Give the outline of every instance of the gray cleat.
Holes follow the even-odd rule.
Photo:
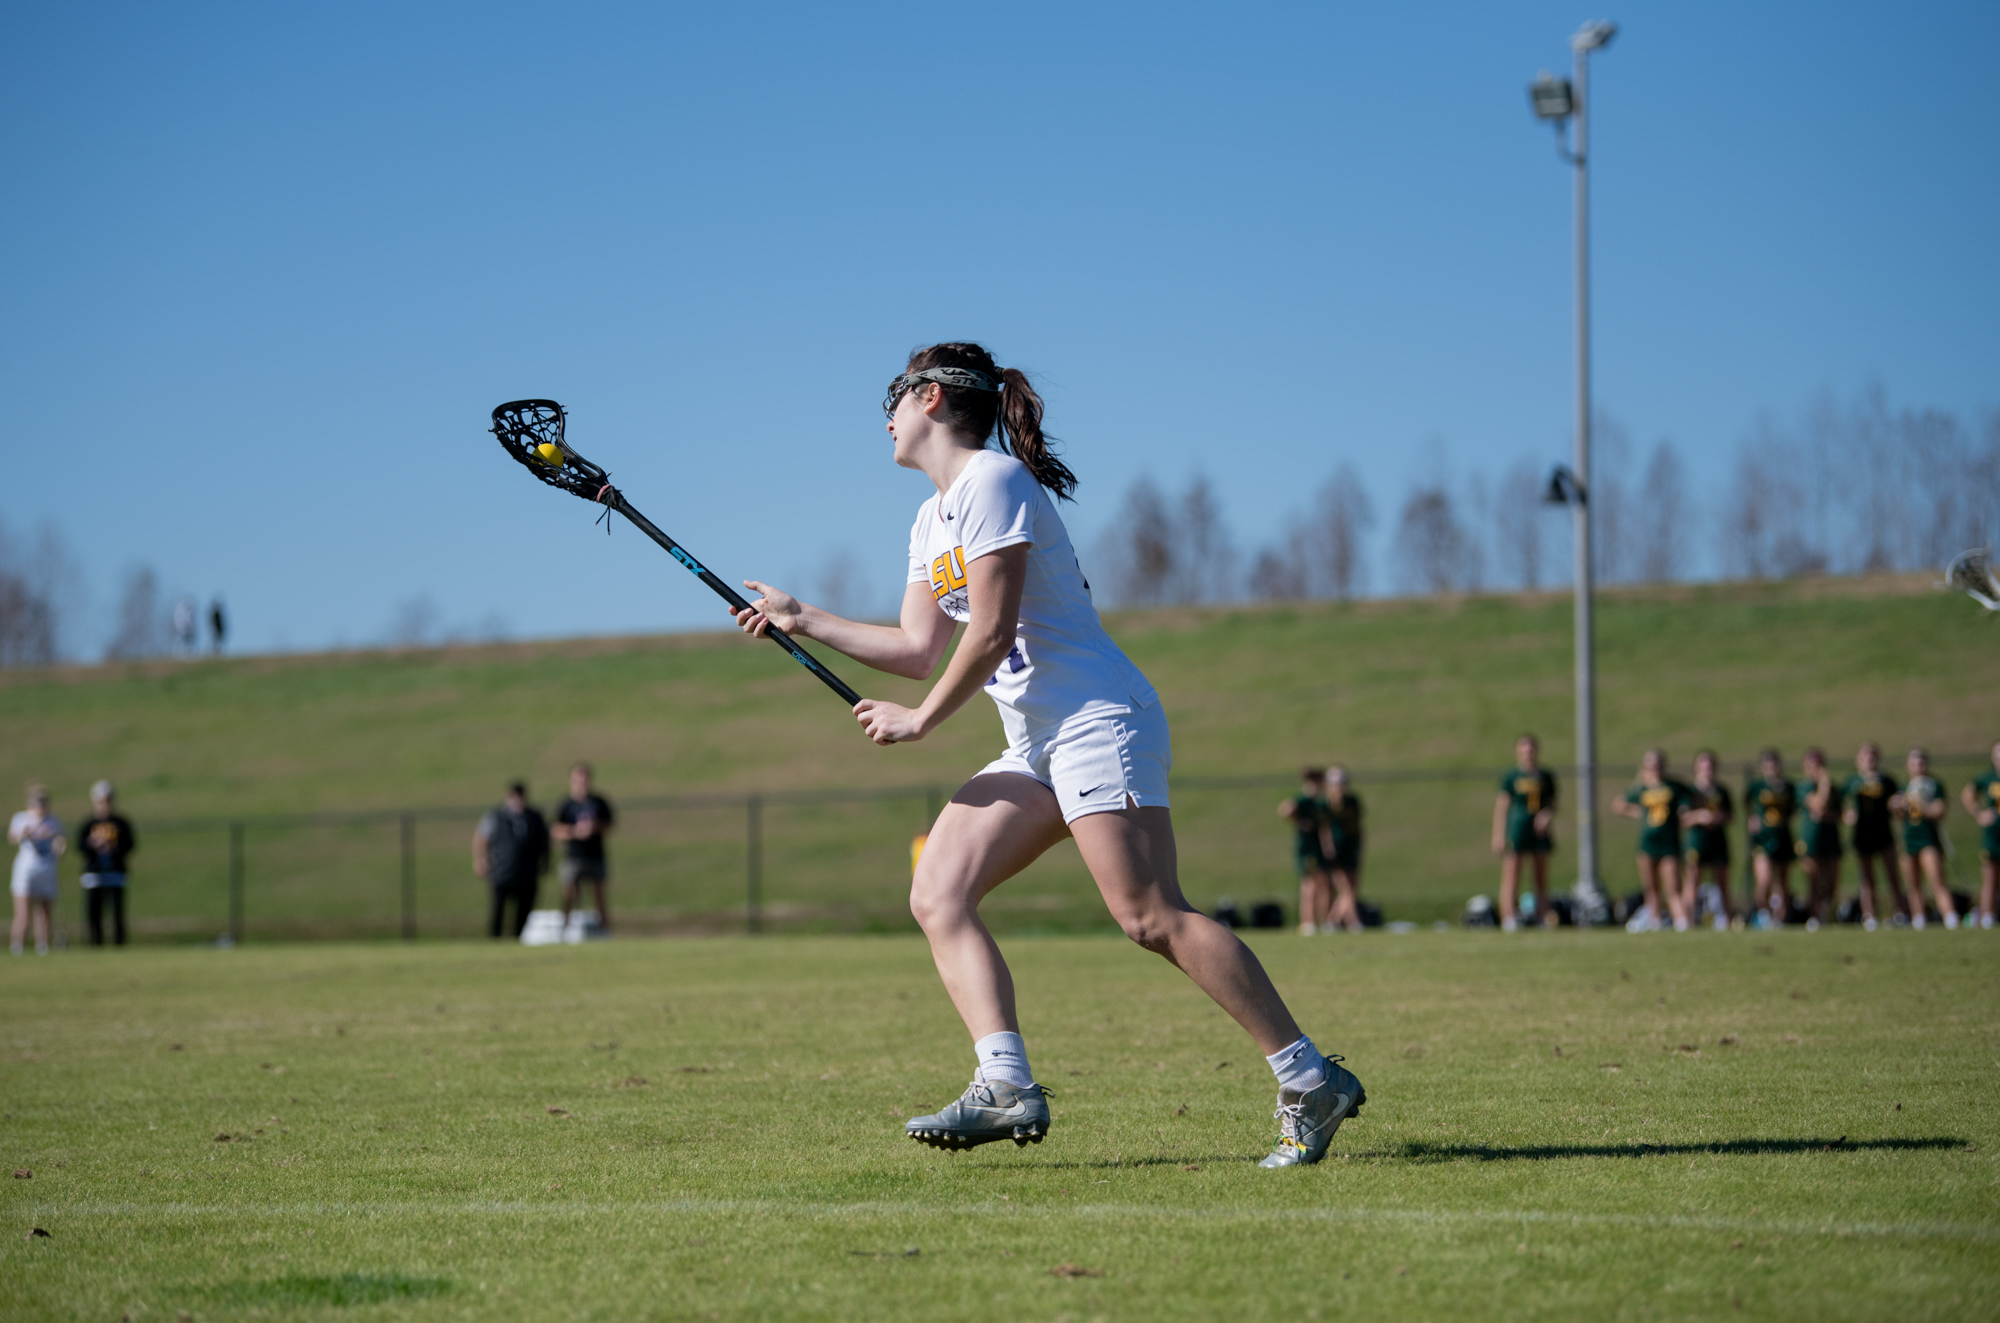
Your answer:
[[[973,1081],[960,1098],[933,1115],[915,1117],[906,1122],[906,1135],[923,1143],[946,1150],[965,1149],[1010,1138],[1019,1146],[1040,1142],[1047,1135],[1051,1120],[1045,1088],[1037,1083],[1024,1086]]]
[[[1344,1058],[1328,1055],[1328,1078],[1315,1088],[1303,1093],[1281,1087],[1275,1116],[1282,1128],[1275,1150],[1258,1165],[1264,1168],[1280,1168],[1317,1163],[1323,1158],[1333,1135],[1344,1121],[1357,1114],[1366,1100],[1365,1089],[1357,1078],[1338,1064]]]

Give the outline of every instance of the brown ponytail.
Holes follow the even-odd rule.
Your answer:
[[[932,368],[955,367],[982,373],[1003,387],[997,392],[940,383],[948,425],[985,443],[1000,424],[1002,447],[1024,464],[1039,483],[1060,499],[1071,500],[1079,479],[1054,453],[1042,428],[1044,403],[1023,372],[1016,368],[999,369],[989,352],[973,342],[947,342],[913,350],[906,371],[913,373]]]

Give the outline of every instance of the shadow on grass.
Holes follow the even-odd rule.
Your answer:
[[[1955,1137],[1890,1138],[1852,1141],[1843,1136],[1836,1139],[1744,1139],[1672,1144],[1547,1145],[1500,1147],[1472,1144],[1438,1144],[1414,1141],[1386,1150],[1356,1153],[1352,1156],[1397,1159],[1416,1162],[1485,1161],[1533,1161],[1591,1157],[1630,1158],[1683,1155],[1752,1156],[1838,1152],[1955,1150],[1969,1147],[1969,1141]]]
[[[452,1283],[444,1279],[407,1277],[394,1274],[351,1273],[321,1276],[289,1276],[261,1281],[241,1281],[220,1285],[210,1293],[220,1303],[237,1306],[324,1306],[349,1307],[432,1297],[449,1292]]]

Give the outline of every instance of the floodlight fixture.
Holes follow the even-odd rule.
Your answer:
[[[1594,20],[1584,23],[1572,37],[1570,43],[1574,52],[1581,54],[1600,49],[1609,44],[1617,32],[1616,24],[1607,21]]]
[[[1542,71],[1530,86],[1529,93],[1532,109],[1537,118],[1556,121],[1559,125],[1573,114],[1575,102],[1572,85],[1569,79],[1556,76],[1547,71]]]

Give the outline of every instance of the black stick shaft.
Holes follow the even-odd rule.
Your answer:
[[[635,509],[622,495],[612,488],[607,503],[653,540],[738,611],[750,609],[750,604],[735,590],[711,572],[676,542]],[[764,634],[853,707],[862,697],[777,626],[767,623]]]

